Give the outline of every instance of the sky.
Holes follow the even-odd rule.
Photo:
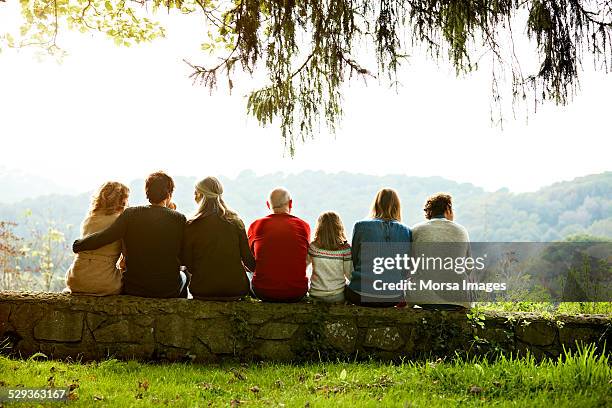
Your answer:
[[[0,54],[0,166],[42,176],[74,191],[88,191],[109,178],[127,182],[161,168],[173,175],[191,176],[224,175],[232,178],[248,168],[259,174],[278,172],[294,173],[306,170],[342,171],[375,174],[404,174],[410,176],[440,176],[494,190],[504,187],[516,192],[531,191],[558,181],[610,170],[611,148],[609,98],[612,93],[612,76],[593,71],[587,62],[578,94],[569,106],[546,105],[515,120],[507,110],[503,129],[490,124],[490,71],[473,74],[458,80],[449,66],[439,66],[422,55],[413,55],[399,73],[402,85],[397,92],[376,81],[354,82],[344,90],[344,119],[334,137],[323,126],[315,139],[298,145],[295,158],[286,154],[277,127],[262,128],[246,115],[246,95],[252,82],[242,74],[232,95],[222,88],[210,95],[207,89],[192,84],[184,57],[197,63],[211,60],[198,51],[204,28],[195,19],[167,19],[167,38],[131,48],[118,48],[110,41],[91,34],[60,33],[59,42],[69,53],[60,64],[50,58],[39,61],[31,49],[5,50]],[[18,26],[14,8],[0,4],[0,28]]]

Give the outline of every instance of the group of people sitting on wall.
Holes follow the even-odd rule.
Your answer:
[[[178,211],[172,201],[174,182],[166,173],[156,172],[147,177],[144,190],[151,205],[128,207],[129,188],[118,182],[105,182],[94,196],[89,213],[82,225],[82,238],[74,241],[73,250],[77,254],[66,275],[66,292],[101,296],[118,294],[163,298],[187,298],[190,292],[194,299],[222,301],[234,301],[249,295],[266,302],[298,302],[307,296],[316,301],[335,303],[347,302],[358,305],[377,307],[393,307],[404,303],[404,297],[379,297],[374,293],[364,293],[361,284],[370,270],[361,266],[360,251],[362,243],[373,242],[411,243],[416,242],[470,242],[465,228],[454,222],[451,198],[448,194],[437,194],[429,198],[424,206],[427,220],[410,228],[401,222],[401,209],[399,196],[393,189],[382,189],[376,195],[369,218],[355,223],[351,245],[347,239],[343,224],[336,212],[324,212],[318,217],[313,238],[308,223],[292,214],[293,203],[290,193],[282,188],[276,188],[269,195],[267,202],[270,214],[253,222],[247,230],[239,215],[227,206],[223,198],[223,185],[214,177],[208,177],[195,184],[194,198],[198,206],[197,213],[188,219]],[[310,282],[306,270],[312,264],[312,272]]]

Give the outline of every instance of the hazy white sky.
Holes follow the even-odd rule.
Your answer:
[[[281,171],[294,173],[305,169],[379,174],[398,173],[414,176],[441,176],[462,182],[470,182],[491,190],[507,187],[514,191],[529,191],[554,182],[611,169],[610,98],[612,94],[612,76],[593,72],[587,62],[579,94],[568,107],[543,106],[526,122],[523,117],[513,122],[510,111],[503,130],[489,124],[490,84],[489,72],[479,72],[465,79],[457,79],[447,66],[440,68],[420,55],[413,56],[400,75],[403,85],[398,94],[371,81],[367,87],[356,82],[345,91],[345,118],[335,138],[322,129],[316,139],[298,146],[296,158],[286,157],[277,128],[262,129],[246,116],[245,101],[248,79],[231,97],[222,88],[211,96],[206,89],[191,84],[183,57],[202,62],[198,51],[202,29],[194,22],[168,25],[168,38],[133,48],[117,48],[109,41],[87,35],[62,34],[60,41],[70,53],[61,65],[51,60],[37,61],[30,50],[5,50],[0,55],[0,143],[2,166],[41,175],[77,190],[89,190],[106,179],[130,180],[160,168],[171,174],[201,176],[212,174],[234,176],[246,168],[261,173]],[[6,5],[0,5],[0,29],[14,24],[15,18]]]

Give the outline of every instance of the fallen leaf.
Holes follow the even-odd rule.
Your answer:
[[[284,386],[284,382],[279,379],[275,381],[275,386],[278,388],[283,388]]]
[[[69,392],[68,396],[67,397],[68,400],[75,401],[79,399],[78,394],[74,392]]]
[[[241,380],[245,380],[246,378],[246,376],[238,370],[234,368],[233,367],[230,371],[234,376],[236,379]]]
[[[104,399],[104,397],[102,396],[96,395],[95,394],[93,398],[95,402],[96,401],[103,401]]]
[[[232,399],[230,402],[230,406],[233,407],[237,406],[241,404],[241,401],[236,399]]]
[[[258,386],[254,386],[250,388],[250,391],[254,393],[256,393],[260,392],[260,388]]]
[[[347,376],[347,372],[346,369],[343,369],[340,374],[340,378],[341,380],[345,380]]]
[[[209,390],[214,389],[214,385],[209,383],[203,382],[202,382],[198,384],[198,387],[205,390]]]
[[[149,383],[146,379],[140,382],[139,381],[138,388],[140,389],[144,389],[142,390],[147,391],[149,387]]]
[[[481,387],[474,385],[475,386],[471,386],[469,391],[473,394],[479,394],[483,392],[483,389]]]

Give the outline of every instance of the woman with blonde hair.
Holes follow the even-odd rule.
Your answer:
[[[348,301],[354,304],[373,307],[392,307],[404,301],[403,290],[393,288],[387,283],[398,283],[405,277],[405,273],[396,269],[388,270],[381,273],[374,271],[373,258],[383,258],[410,255],[411,230],[401,222],[401,203],[396,190],[385,188],[378,192],[371,207],[369,219],[357,222],[353,228],[352,251],[352,257],[354,268],[351,280],[345,291],[345,295]],[[367,259],[362,259],[362,249]]]
[[[117,267],[122,253],[122,242],[118,240],[95,250],[85,251],[77,254],[66,275],[67,292],[100,296],[120,294],[122,286],[122,271]],[[104,230],[112,224],[127,207],[130,188],[118,182],[105,182],[93,197],[89,212],[81,226],[81,236],[85,236]]]
[[[314,238],[308,249],[308,262],[312,264],[312,274],[310,284],[309,294],[312,299],[330,303],[344,302],[344,290],[346,283],[346,279],[350,279],[352,270],[351,247],[347,241],[343,224],[339,215],[332,211],[321,213],[317,221]]]
[[[195,214],[187,223],[183,248],[183,261],[188,271],[191,275],[190,291],[195,299],[229,301],[238,299],[249,293],[249,281],[246,274],[247,270],[254,271],[255,267],[255,261],[248,244],[244,223],[237,214],[227,206],[222,197],[223,187],[220,181],[214,177],[207,177],[196,184],[194,196],[198,208]]]

